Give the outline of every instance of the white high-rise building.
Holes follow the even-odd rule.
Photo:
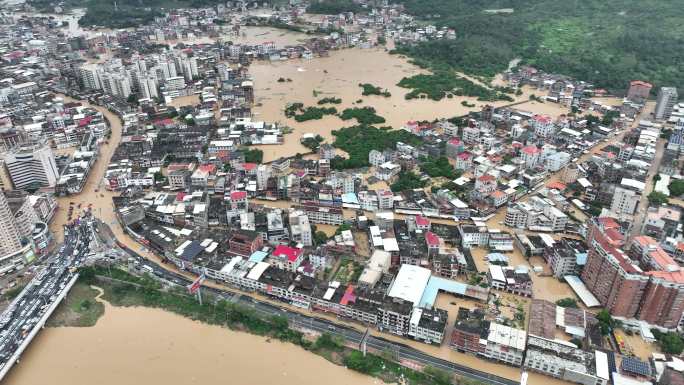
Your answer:
[[[633,215],[639,203],[640,199],[640,193],[631,188],[620,186],[616,186],[611,204],[611,209],[614,213],[618,214],[622,214]]]
[[[79,68],[79,75],[82,82],[85,88],[92,89],[103,89],[99,78],[98,70],[98,66],[93,64],[87,64]]]
[[[0,270],[4,272],[4,267],[6,263],[5,256],[13,253],[21,249],[21,239],[14,220],[14,216],[10,208],[6,197],[4,193],[0,192]]]
[[[181,90],[185,88],[185,81],[183,77],[179,76],[175,77],[165,79],[165,90],[168,91]]]
[[[294,210],[289,213],[290,236],[290,240],[296,242],[301,243],[305,246],[313,246],[312,232],[308,217],[303,211],[299,210]]]
[[[24,189],[32,185],[44,187],[53,187],[59,178],[59,174],[53,153],[49,146],[42,144],[39,145],[25,146],[5,154],[5,164],[13,184],[16,189]]]
[[[158,97],[158,85],[156,79],[152,76],[148,76],[141,79],[139,87],[140,91],[141,98],[147,98],[149,99]]]
[[[256,176],[257,182],[257,186],[258,190],[265,190],[267,186],[267,182],[272,173],[271,167],[268,165],[264,165],[262,164],[257,167]]]
[[[180,57],[181,69],[186,80],[187,81],[192,81],[194,78],[199,76],[198,68],[197,63],[197,57],[188,57],[184,55]]]
[[[656,120],[668,120],[672,112],[674,106],[678,100],[678,95],[676,87],[661,87],[658,92],[656,105],[654,115]]]

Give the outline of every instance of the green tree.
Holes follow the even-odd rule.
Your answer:
[[[333,337],[330,333],[324,332],[317,338],[313,346],[313,350],[321,350],[323,349],[333,351],[338,351],[342,350],[344,346],[344,342],[342,341],[340,337]]]
[[[673,181],[669,184],[668,188],[672,196],[678,197],[684,194],[684,180],[677,179]]]
[[[599,325],[600,329],[602,335],[608,335],[612,331],[615,326],[615,322],[611,315],[606,309],[602,309],[596,316],[597,320],[599,321]]]
[[[412,172],[408,171],[404,172],[400,172],[397,181],[391,184],[390,187],[393,192],[397,192],[420,188],[424,187],[427,183],[425,181],[421,180],[419,176]]]
[[[263,157],[263,151],[259,149],[255,148],[250,149],[248,148],[241,151],[244,153],[245,158],[245,162],[250,163],[258,163],[258,164],[262,163]]]
[[[663,204],[668,203],[668,196],[663,193],[655,191],[653,191],[647,197],[650,204],[655,205],[659,205]]]
[[[328,239],[328,237],[326,233],[322,231],[316,231],[314,234],[314,244],[317,245],[325,244]]]
[[[577,301],[573,298],[564,298],[557,301],[556,302],[557,305],[561,307],[572,308],[578,308]]]
[[[351,226],[349,224],[345,223],[344,223],[337,227],[335,234],[338,235],[339,235],[343,232],[341,231],[351,230]]]
[[[670,332],[664,333],[657,329],[651,329],[651,331],[658,342],[662,351],[667,354],[680,355],[684,350],[684,342],[678,334],[674,332]]]

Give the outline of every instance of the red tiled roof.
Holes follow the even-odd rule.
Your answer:
[[[154,122],[155,124],[162,125],[166,126],[174,124],[174,122],[173,120],[169,118],[164,118],[166,119],[160,119]]]
[[[680,271],[671,272],[661,271],[651,271],[644,273],[647,275],[666,280],[671,282],[680,283],[684,283],[684,272],[680,270]]]
[[[288,259],[288,261],[293,262],[297,260],[302,253],[302,249],[295,248],[287,246],[282,245],[278,245],[272,254],[277,257],[284,257]]]
[[[502,198],[506,196],[506,195],[507,194],[500,190],[497,190],[493,192],[489,195],[496,199]]]
[[[478,178],[479,181],[484,182],[489,182],[497,180],[495,178],[495,177],[489,174],[484,174]]]
[[[256,168],[257,166],[257,164],[255,163],[244,163],[243,165],[243,169],[246,171],[250,171]]]
[[[345,289],[345,291],[340,301],[341,306],[342,305],[348,305],[351,301],[351,303],[355,303],[356,297],[354,293],[354,287],[350,285]]]
[[[426,218],[420,215],[416,215],[415,217],[415,221],[418,226],[428,226],[430,223],[430,221]]]
[[[245,191],[234,191],[230,193],[231,200],[245,199],[247,195],[247,192]]]
[[[189,164],[185,163],[172,163],[167,166],[167,171],[171,172],[172,171],[182,170],[186,170],[189,168]]]
[[[470,159],[471,155],[469,152],[463,152],[461,153],[456,156],[460,159],[465,161],[466,160]]]
[[[533,119],[539,123],[544,124],[550,124],[552,120],[550,116],[546,115],[535,115],[534,114]]]
[[[92,120],[92,116],[88,116],[84,118],[80,120],[79,119],[78,126],[81,127],[88,125]]]
[[[652,84],[644,81],[638,80],[634,80],[630,82],[630,86],[638,86],[653,87]]]
[[[522,151],[525,153],[529,155],[533,155],[538,153],[541,151],[535,146],[527,146],[522,149]]]
[[[200,171],[205,172],[211,173],[215,171],[216,170],[216,166],[213,164],[203,164],[205,165],[201,165],[199,168]]]
[[[428,247],[430,247],[439,246],[440,242],[440,238],[437,235],[430,231],[425,232],[425,239]]]
[[[565,190],[567,186],[564,184],[558,181],[554,181],[554,182],[549,183],[548,187],[552,189],[556,189],[561,191]]]

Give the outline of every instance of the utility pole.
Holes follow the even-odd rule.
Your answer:
[[[360,350],[362,351],[364,357],[366,356],[367,352],[367,340],[369,336],[369,329],[367,328],[361,340],[360,346]]]

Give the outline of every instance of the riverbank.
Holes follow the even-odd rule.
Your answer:
[[[73,307],[86,301],[103,306],[100,320],[91,328],[77,328],[84,331],[84,335],[91,334],[90,329],[98,330],[109,325],[112,314],[129,313],[149,313],[157,318],[159,310],[165,313],[164,317],[171,316],[193,321],[193,327],[184,326],[181,334],[194,334],[196,328],[222,330],[227,334],[221,338],[233,337],[237,334],[258,340],[240,348],[250,350],[265,343],[270,345],[268,353],[256,359],[262,361],[268,356],[268,368],[259,370],[269,373],[269,368],[277,368],[282,359],[278,350],[295,350],[287,355],[308,356],[306,360],[319,360],[323,358],[338,366],[331,370],[336,374],[335,380],[326,384],[355,384],[378,383],[378,379],[392,383],[439,385],[454,384],[478,384],[468,380],[455,379],[448,373],[432,368],[408,368],[390,358],[385,352],[364,356],[353,346],[345,345],[343,340],[331,337],[331,335],[291,329],[286,318],[280,316],[270,317],[261,315],[251,308],[204,295],[204,302],[202,306],[181,287],[164,291],[156,280],[145,277],[136,277],[116,268],[85,268],[81,274],[82,278],[66,302],[68,311],[73,311]],[[302,366],[301,372],[296,371],[297,384],[320,383],[328,374],[328,368],[324,371],[316,370],[315,378]],[[166,347],[163,341],[155,356],[162,361],[172,349],[174,354],[170,359],[178,358],[178,351],[184,348],[179,340],[179,346]],[[277,377],[262,382],[249,380],[240,383],[272,383],[276,381],[287,384],[294,383],[293,376],[281,377],[278,369]],[[17,384],[42,382],[22,382],[24,378],[35,379],[37,374],[26,374],[24,370],[18,368],[12,375],[12,379],[18,378]],[[76,328],[54,327],[42,334],[71,334]],[[121,342],[110,347],[111,342],[101,343],[97,343],[105,354],[113,349],[117,350]],[[30,360],[32,355],[41,355],[45,345],[41,344],[41,353],[29,351],[24,361]],[[374,379],[342,369],[342,366],[378,378]],[[141,331],[149,321],[137,316]],[[178,335],[177,331],[169,330],[165,324],[156,323],[172,335]],[[163,381],[168,384],[193,382],[180,382],[175,378]],[[240,367],[234,375],[239,377],[247,375]],[[153,347],[148,347],[142,351],[148,355]],[[121,375],[122,367],[117,368],[114,375]],[[215,351],[220,357],[229,353],[221,351]],[[89,350],[89,345],[85,345],[80,352]],[[119,383],[126,382],[124,377],[119,377]],[[116,320],[126,325],[129,320]],[[203,331],[202,341],[208,341]],[[91,284],[97,285],[98,290],[92,289]],[[125,345],[136,344],[128,340]],[[113,280],[105,276],[111,273]],[[289,370],[297,369],[299,363]],[[242,367],[244,356],[239,361]],[[60,358],[48,357],[54,361]],[[130,352],[137,357],[138,352]],[[74,385],[79,382],[68,381]],[[300,357],[298,363],[305,359]]]
[[[104,301],[105,313],[93,327],[81,328],[65,327],[47,328],[41,332],[6,379],[5,383],[15,385],[56,384],[85,385],[156,384],[175,385],[232,383],[262,385],[277,383],[284,385],[367,385],[378,384],[379,380],[343,368],[290,344],[199,322],[159,309],[144,307],[120,307]]]

